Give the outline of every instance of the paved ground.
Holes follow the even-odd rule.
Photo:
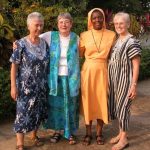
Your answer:
[[[130,143],[130,147],[126,150],[150,150],[150,80],[146,80],[139,83],[138,88],[138,95],[137,99],[133,102],[132,109],[132,115],[130,125],[129,137]],[[32,146],[32,144],[29,139],[29,135],[26,135],[25,141],[25,145],[26,145],[28,150],[78,150],[76,149],[81,150],[85,149],[90,150],[110,150],[111,146],[108,142],[112,136],[116,135],[118,130],[117,129],[116,123],[111,123],[108,125],[104,127],[104,135],[106,140],[106,144],[103,146],[98,146],[96,143],[94,137],[91,145],[87,147],[83,146],[81,142],[82,138],[85,133],[85,131],[83,119],[82,117],[80,123],[80,128],[77,134],[78,139],[78,143],[74,146],[72,146],[68,145],[67,141],[64,139],[57,144],[54,144],[50,143],[48,139],[52,133],[52,131],[45,131],[41,130],[39,131],[39,135],[44,138],[43,139],[45,144],[42,147],[38,148]],[[15,148],[15,136],[13,132],[12,131],[12,125],[13,121],[9,121],[1,123],[0,124],[0,150],[14,150]],[[93,125],[93,138],[95,135],[95,125]]]

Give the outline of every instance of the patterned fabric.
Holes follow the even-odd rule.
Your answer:
[[[131,101],[128,97],[128,94],[132,80],[132,69],[133,71],[131,59],[135,56],[137,55],[141,55],[141,47],[139,41],[132,37],[130,37],[126,39],[126,40],[122,45],[120,49],[118,49],[118,40],[112,49],[109,61],[108,69],[109,75],[109,88],[110,92],[109,97],[109,110],[111,119],[116,119],[116,117],[119,121],[119,124],[121,128],[123,131],[127,131],[128,129],[130,114],[130,107],[132,100]]]
[[[44,127],[48,129],[60,130],[64,130],[64,137],[68,139],[70,136],[70,135],[75,133],[79,126],[79,100],[78,96],[72,97],[71,98],[69,94],[68,77],[66,76],[58,76],[58,87],[57,96],[53,96],[51,95],[49,96],[48,105],[49,107],[48,112],[49,116],[47,121]]]
[[[25,38],[21,38],[17,43],[18,47],[17,48],[13,53],[10,59],[12,63],[18,64],[17,85],[19,94],[17,98],[16,119],[15,118],[14,128],[15,132],[20,133],[25,133],[33,130],[37,130],[42,120],[43,121],[44,121],[47,115],[47,106],[46,108],[47,103],[46,99],[47,85],[47,71],[48,67],[49,57],[48,49],[46,49],[46,43],[45,41],[41,39],[41,43],[37,46],[45,48],[40,50],[45,52],[45,56],[37,57],[36,54],[40,55],[38,54],[40,53],[32,53],[29,48],[28,50],[27,47],[27,42]],[[34,50],[36,51],[36,46]]]
[[[68,49],[67,56],[68,74],[68,80],[70,95],[72,97],[76,96],[79,94],[80,78],[79,61],[78,47],[77,40],[77,36],[75,33],[71,32],[70,35],[69,47]],[[49,94],[55,96],[56,96],[58,91],[57,92],[58,84],[58,69],[60,57],[60,45],[59,32],[55,31],[54,31],[52,33],[51,31],[51,36],[50,53],[50,73],[48,76],[48,83],[50,90]]]

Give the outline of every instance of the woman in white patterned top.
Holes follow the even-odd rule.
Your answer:
[[[118,35],[118,40],[117,38],[116,42],[112,48],[110,56],[108,68],[109,76],[109,105],[110,117],[113,121],[113,119],[118,119],[119,125],[120,130],[118,135],[115,137],[111,139],[110,143],[115,144],[112,148],[112,150],[121,150],[129,146],[129,144],[127,138],[127,134],[129,122],[130,114],[130,107],[133,99],[135,98],[136,94],[137,81],[138,79],[140,62],[141,48],[139,40],[137,40],[134,36],[129,33],[128,29],[130,25],[130,19],[129,14],[121,12],[117,13],[114,17],[114,23],[115,29]]]

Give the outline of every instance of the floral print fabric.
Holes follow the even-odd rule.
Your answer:
[[[46,43],[44,40],[40,39],[40,43],[36,48],[35,44],[32,48],[35,52],[38,48],[38,53],[33,53],[29,48],[28,44],[29,44],[26,38],[21,38],[17,43],[17,48],[13,53],[10,59],[12,63],[18,64],[17,85],[18,89],[18,93],[16,111],[16,117],[14,125],[14,128],[15,132],[20,133],[25,133],[33,130],[37,130],[42,120],[43,121],[44,121],[47,115],[47,84],[47,71],[49,59],[49,53],[47,48]],[[45,53],[40,53],[43,55],[39,56],[39,50],[41,51],[45,51]]]

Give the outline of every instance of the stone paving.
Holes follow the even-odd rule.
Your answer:
[[[130,147],[126,149],[129,150],[150,150],[150,80],[145,80],[147,81],[143,81],[138,84],[138,94],[137,98],[133,102],[132,108],[131,110],[132,114],[130,124],[129,137]],[[85,133],[84,122],[82,117],[81,116],[80,123],[80,128],[78,132],[77,133],[77,139],[78,143],[74,146],[68,145],[68,141],[64,139],[62,139],[59,143],[55,144],[53,144],[49,142],[49,138],[52,134],[51,130],[46,131],[42,130],[39,131],[39,136],[43,138],[44,144],[44,146],[38,148],[33,146],[29,138],[29,133],[25,138],[25,145],[27,146],[27,150],[78,150],[76,149],[81,150],[85,149],[90,150],[111,150],[111,146],[109,143],[109,141],[112,136],[116,135],[118,130],[115,122],[108,124],[110,125],[104,126],[104,136],[106,140],[106,144],[102,146],[98,146],[95,141],[95,123],[94,121],[93,128],[93,137],[92,144],[89,146],[83,146],[81,141]],[[16,142],[15,136],[12,130],[12,125],[13,121],[8,121],[6,122],[1,122],[0,125],[0,150],[15,150],[15,146]]]

